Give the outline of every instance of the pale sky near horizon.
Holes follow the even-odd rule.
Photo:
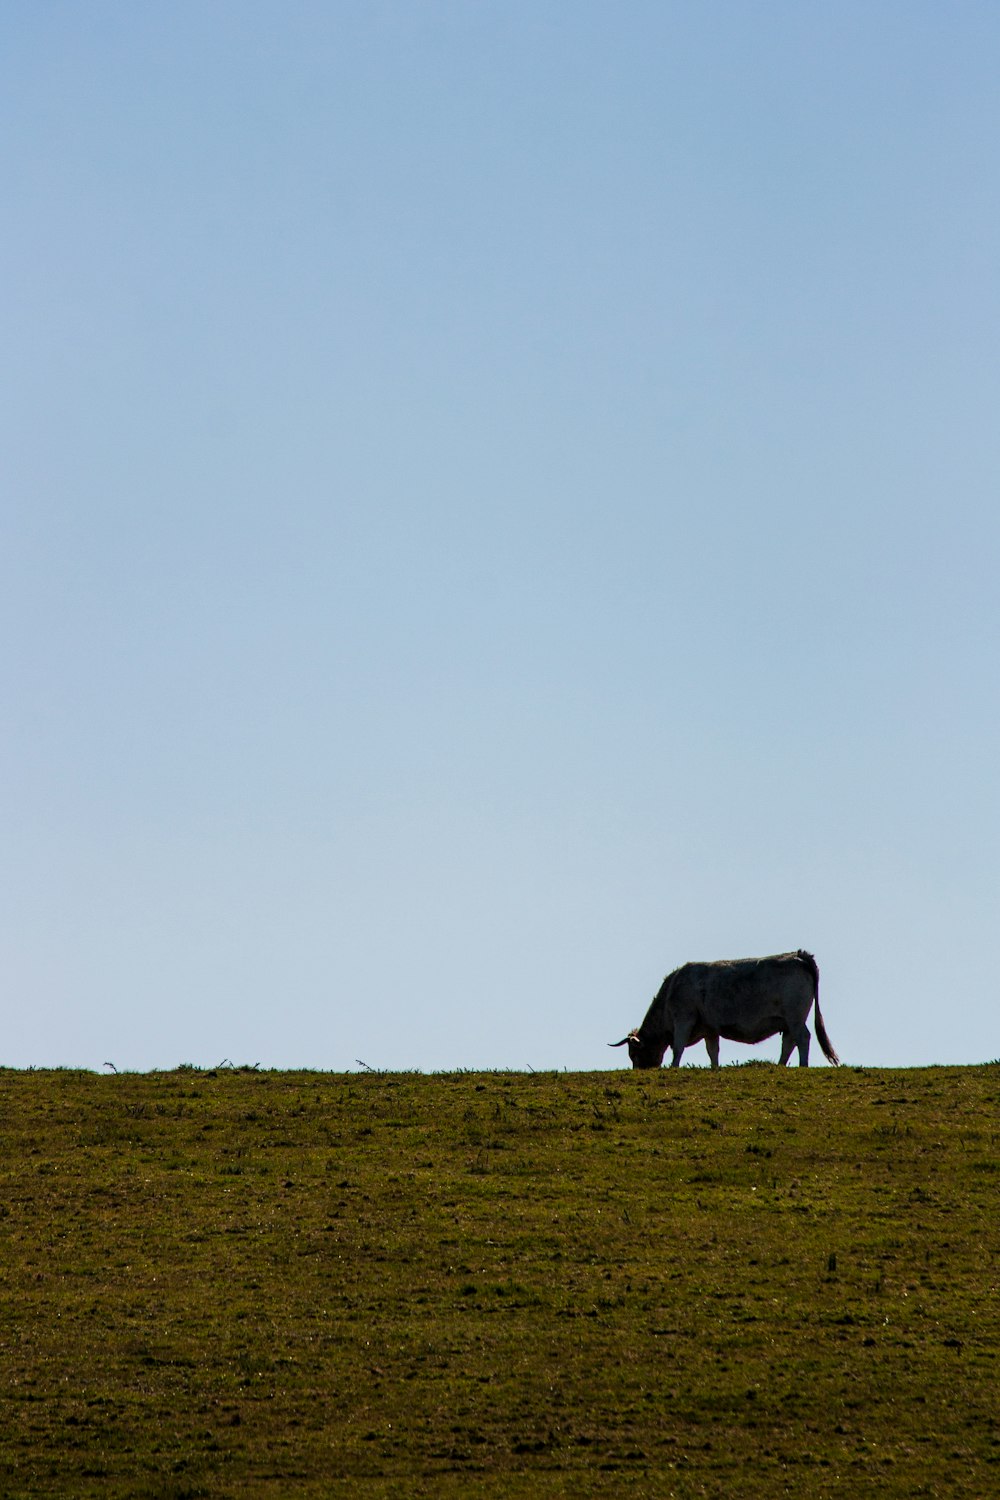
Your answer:
[[[998,631],[1000,624],[1000,10],[993,4],[595,0],[135,3],[7,0],[0,8],[0,282],[4,336],[0,518],[0,907],[6,1023],[0,1065],[150,1068],[189,1062],[344,1068],[623,1068],[628,1058],[605,1047],[640,1021],[664,973],[685,961],[809,948],[819,960],[824,1022],[846,1064],[903,1066],[1000,1058],[993,947],[1000,910]],[[723,1061],[777,1058],[778,1043],[723,1047]]]

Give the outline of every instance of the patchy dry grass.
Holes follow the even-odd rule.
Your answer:
[[[0,1073],[0,1402],[0,1492],[7,1496],[543,1496],[987,1496],[1000,1492],[1000,1203],[1000,1067],[865,1072],[754,1067],[639,1074],[334,1075],[227,1070],[105,1077],[69,1072]]]

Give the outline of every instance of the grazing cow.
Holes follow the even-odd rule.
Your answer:
[[[668,1046],[672,1048],[671,1067],[678,1067],[684,1048],[704,1039],[713,1069],[719,1066],[719,1037],[748,1044],[756,1044],[780,1032],[782,1037],[780,1064],[786,1065],[794,1048],[798,1048],[800,1066],[807,1066],[810,1040],[806,1019],[815,1002],[814,1022],[817,1037],[827,1059],[834,1064],[840,1063],[826,1032],[820,1011],[818,967],[813,955],[801,950],[771,957],[686,964],[666,976],[640,1027],[612,1046],[628,1046],[633,1068],[659,1067]]]

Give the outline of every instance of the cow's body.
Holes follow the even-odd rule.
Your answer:
[[[808,1065],[810,1034],[805,1022],[814,1003],[815,1032],[826,1057],[834,1064],[839,1062],[825,1029],[819,1009],[819,969],[812,955],[801,950],[771,957],[686,964],[666,976],[640,1027],[614,1046],[627,1045],[634,1068],[659,1067],[668,1046],[672,1049],[671,1066],[678,1067],[684,1048],[704,1039],[713,1068],[718,1067],[720,1037],[752,1045],[780,1033],[782,1038],[780,1062],[785,1065],[797,1046],[800,1066]]]

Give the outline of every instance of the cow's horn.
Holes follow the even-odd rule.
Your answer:
[[[620,1041],[612,1044],[607,1044],[611,1047],[619,1047],[624,1045],[631,1040],[632,1034],[629,1034]]]

